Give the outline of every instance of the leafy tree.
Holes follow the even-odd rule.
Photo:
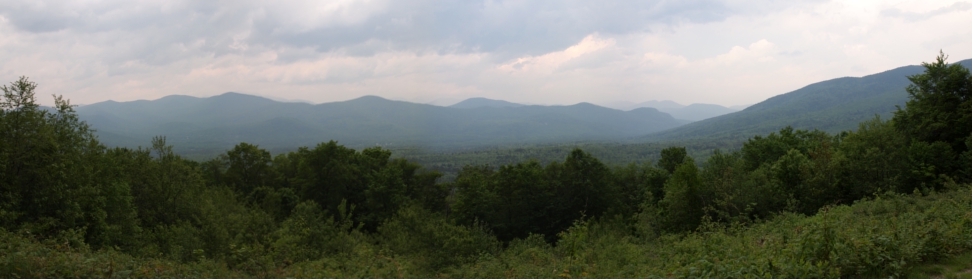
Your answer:
[[[453,218],[462,224],[471,225],[477,221],[484,221],[485,214],[491,211],[491,206],[500,198],[495,191],[494,180],[495,170],[488,166],[481,166],[467,165],[460,170],[455,180],[451,183],[450,187],[454,190],[454,194],[450,197],[452,200],[450,207]]]
[[[611,183],[610,170],[595,158],[577,148],[562,162],[552,162],[545,167],[535,160],[513,165],[502,166],[495,173],[487,167],[465,167],[455,181],[456,197],[452,207],[458,221],[467,225],[474,225],[478,220],[488,225],[500,240],[507,241],[535,234],[543,235],[547,240],[553,242],[556,238],[558,233],[571,226],[575,220],[585,217],[597,217],[608,211],[618,197]]]
[[[960,163],[960,173],[965,179],[972,180],[972,133],[966,138],[966,142],[965,142],[967,150],[961,154]]]
[[[239,193],[245,196],[249,195],[256,189],[267,185],[272,176],[270,167],[271,157],[269,152],[258,147],[258,146],[245,143],[241,143],[225,153],[228,166],[225,172],[225,178],[228,184]]]
[[[939,176],[944,175],[955,177],[961,180],[972,180],[972,177],[963,175],[960,167],[967,163],[958,160],[970,149],[966,143],[967,138],[972,136],[972,100],[972,75],[968,69],[959,64],[948,64],[945,54],[941,52],[934,62],[921,64],[926,68],[924,73],[908,77],[912,84],[906,88],[910,98],[905,109],[898,108],[893,118],[896,128],[900,131],[912,142],[908,148],[910,168],[907,179],[909,184],[939,185]],[[948,146],[941,146],[939,142]]]
[[[904,156],[905,137],[894,128],[894,124],[890,121],[883,121],[879,116],[873,119],[861,123],[856,131],[850,132],[844,137],[839,148],[838,170],[841,174],[841,190],[845,200],[853,200],[873,194],[888,191],[910,191],[910,189],[901,189],[903,174],[906,170],[906,160]]]
[[[647,189],[650,200],[645,200],[653,204],[664,198],[665,194],[664,190],[664,186],[671,174],[671,173],[663,169],[651,167],[649,167],[644,170],[644,175],[647,185]]]
[[[927,190],[930,189],[940,189],[944,182],[946,181],[945,176],[950,176],[957,173],[956,169],[958,165],[957,155],[948,143],[940,141],[934,142],[914,141],[905,148],[905,162],[908,168],[902,173],[903,179],[903,185],[898,188],[899,192],[910,192],[915,189]]]
[[[558,232],[554,227],[565,216],[559,216],[559,212],[554,210],[554,202],[556,198],[554,184],[560,182],[554,179],[547,179],[545,169],[536,161],[531,161],[524,163],[500,167],[495,177],[495,194],[498,198],[490,207],[491,213],[484,214],[483,220],[492,227],[498,238],[506,241],[527,236],[531,233],[543,234],[551,237]]]
[[[426,210],[416,205],[407,205],[398,210],[395,216],[378,228],[377,232],[383,244],[396,254],[407,255],[420,267],[431,273],[464,263],[472,262],[482,255],[495,252],[499,247],[499,243],[480,223],[469,226],[456,225],[440,214]]]
[[[669,173],[673,173],[678,166],[682,164],[687,156],[687,152],[685,147],[671,147],[661,150],[661,157],[656,164],[661,168],[669,172]]]
[[[738,152],[724,153],[717,150],[705,163],[700,175],[703,182],[700,190],[700,194],[704,210],[713,220],[728,221],[747,221],[759,201],[761,188],[746,184],[749,174],[745,170],[743,161]]]
[[[359,172],[358,165],[354,164],[355,150],[338,145],[334,140],[327,143],[318,144],[314,149],[301,148],[296,152],[300,154],[300,162],[296,180],[298,192],[303,200],[312,200],[329,212],[338,212],[337,206],[343,201],[353,204],[359,204],[365,187],[364,178]]]
[[[907,77],[913,83],[906,88],[910,98],[905,109],[898,108],[894,116],[895,127],[906,134],[911,139],[927,142],[933,142],[940,141],[949,144],[956,153],[961,153],[967,150],[965,139],[972,133],[972,101],[972,75],[968,69],[959,64],[948,64],[945,54],[941,52],[933,63],[922,63],[926,72]]]
[[[54,97],[55,106],[50,109],[42,108],[36,103],[35,94],[37,84],[22,77],[8,86],[0,86],[4,94],[0,100],[0,226],[14,230],[22,229],[46,237],[72,232],[80,233],[86,242],[98,246],[110,244],[130,249],[136,243],[133,235],[139,232],[138,221],[135,215],[128,183],[113,173],[112,166],[115,162],[105,155],[105,149],[96,139],[86,123],[79,120],[69,102],[58,96]]]
[[[560,200],[558,205],[562,206],[560,215],[564,218],[563,223],[558,225],[559,228],[564,229],[572,225],[575,220],[583,216],[598,216],[607,211],[608,207],[617,200],[616,193],[609,181],[610,170],[601,162],[589,154],[579,149],[574,149],[568,156],[564,162],[563,176],[559,178],[562,184],[561,189],[557,195]]]
[[[757,135],[746,141],[741,149],[742,156],[747,170],[754,170],[764,164],[772,164],[785,155],[793,148],[802,154],[807,155],[813,150],[825,142],[832,140],[828,134],[822,131],[795,130],[791,127],[787,126],[778,132],[771,133],[765,137]]]
[[[335,207],[339,209],[336,214],[327,214],[313,201],[305,201],[298,204],[290,217],[282,223],[278,230],[272,233],[271,254],[277,261],[290,263],[318,259],[325,255],[340,256],[348,256],[360,240],[357,236],[358,232],[357,228],[353,226],[351,215],[353,210],[343,202]]]
[[[637,214],[642,203],[648,202],[652,204],[657,202],[656,198],[662,195],[664,180],[669,174],[665,171],[651,166],[645,165],[640,166],[633,163],[620,167],[615,167],[608,177],[613,189],[616,191],[616,201],[611,207],[609,214],[620,214],[624,217],[631,217]],[[659,183],[657,176],[661,176],[662,180]],[[657,188],[658,194],[654,193]]]
[[[700,224],[703,213],[703,203],[700,193],[700,189],[702,186],[702,181],[699,175],[699,170],[691,157],[687,157],[684,163],[677,167],[670,178],[665,182],[665,197],[659,202],[659,206],[662,210],[662,218],[663,226],[666,230],[675,231],[682,231],[693,230]]]

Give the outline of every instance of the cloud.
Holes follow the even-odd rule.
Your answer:
[[[774,60],[773,55],[777,54],[775,45],[765,39],[762,39],[751,44],[746,48],[739,46],[735,46],[727,53],[716,56],[713,60],[716,63],[722,65],[730,65],[742,62],[750,62],[754,61],[759,62],[766,62]]]
[[[883,1],[657,0],[653,1],[505,0],[457,1],[407,0],[355,0],[270,2],[250,0],[226,1],[133,1],[105,0],[97,1],[0,1],[0,81],[26,75],[39,82],[43,91],[60,94],[80,103],[114,100],[152,99],[171,94],[206,96],[232,91],[319,102],[343,100],[367,94],[408,101],[457,101],[470,97],[486,97],[528,103],[550,104],[667,99],[685,103],[750,104],[813,82],[843,76],[868,74],[929,59],[941,48],[954,57],[972,57],[972,32],[955,27],[972,25],[968,2],[928,3]]]
[[[605,48],[614,45],[614,41],[610,39],[600,39],[594,34],[586,37],[580,42],[563,50],[549,53],[538,56],[529,56],[518,58],[508,63],[499,66],[499,70],[510,72],[536,72],[549,74],[567,62],[577,58]]]
[[[930,11],[921,13],[919,12],[904,11],[897,8],[889,8],[881,11],[881,15],[889,17],[899,18],[910,21],[918,21],[925,20],[937,16],[950,13],[968,11],[972,8],[972,3],[966,2],[955,2],[948,6],[943,7]]]
[[[451,1],[416,0],[412,1],[358,0],[269,2],[241,0],[236,1],[68,1],[63,3],[50,1],[14,1],[0,5],[0,14],[20,30],[33,33],[66,31],[76,34],[96,34],[110,32],[142,36],[127,36],[132,40],[142,40],[141,49],[164,48],[168,45],[196,45],[202,50],[218,54],[241,50],[240,46],[266,46],[310,47],[322,52],[343,50],[350,54],[367,55],[384,49],[447,52],[487,52],[504,54],[508,57],[542,54],[568,46],[592,33],[623,34],[688,23],[717,22],[736,14],[782,8],[768,4],[774,1],[754,1],[744,6],[716,0],[670,1],[607,1],[595,2],[572,0],[517,1],[513,0]]]

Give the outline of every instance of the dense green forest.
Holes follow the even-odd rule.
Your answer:
[[[859,124],[857,130],[835,133],[787,128],[747,139],[737,151],[714,151],[701,160],[684,147],[667,147],[626,165],[606,164],[584,149],[572,149],[558,160],[528,160],[493,166],[473,163],[459,167],[454,178],[443,182],[442,174],[379,147],[354,150],[331,141],[275,155],[253,144],[241,143],[212,160],[192,161],[175,154],[166,137],[156,137],[149,148],[104,147],[67,101],[56,96],[53,109],[41,108],[35,101],[36,84],[24,77],[3,88],[0,118],[0,275],[15,278],[83,277],[338,278],[696,278],[816,278],[908,276],[914,267],[972,251],[972,90],[972,76],[966,67],[947,63],[944,55],[924,65],[925,71],[909,77],[909,101],[889,119],[877,117]]]

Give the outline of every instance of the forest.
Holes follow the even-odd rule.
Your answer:
[[[0,125],[0,277],[21,278],[689,278],[798,278],[907,277],[920,267],[972,253],[972,75],[965,66],[947,63],[944,53],[908,79],[909,101],[888,119],[877,116],[854,129],[837,133],[789,128],[749,138],[738,149],[716,150],[702,159],[685,146],[663,148],[657,158],[625,164],[606,163],[582,149],[565,150],[560,160],[521,160],[500,165],[463,164],[452,179],[379,147],[355,150],[331,141],[277,155],[243,142],[215,158],[198,162],[178,156],[162,135],[152,140],[149,148],[108,147],[100,143],[90,127],[78,118],[70,102],[55,95],[53,107],[41,107],[34,96],[38,85],[25,77],[1,87]]]

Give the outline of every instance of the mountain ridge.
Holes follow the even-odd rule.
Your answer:
[[[649,109],[627,112],[585,103],[563,106],[480,107],[475,109],[463,109],[391,100],[375,96],[364,96],[346,101],[316,104],[278,102],[264,97],[230,92],[206,98],[184,96],[166,97],[150,101],[142,100],[126,102],[107,101],[77,108],[78,115],[104,137],[106,145],[129,146],[147,146],[153,136],[164,135],[171,139],[177,149],[184,145],[183,150],[225,150],[240,142],[259,144],[269,149],[294,148],[335,140],[352,147],[364,147],[379,144],[402,146],[422,146],[433,149],[463,148],[472,146],[592,140],[620,140],[674,127],[685,123],[655,109]]]
[[[458,103],[446,107],[454,108],[467,109],[471,108],[492,107],[496,108],[501,107],[521,107],[526,105],[500,100],[490,99],[482,97],[475,97],[466,99]]]
[[[699,121],[643,137],[642,140],[672,141],[703,138],[736,141],[740,142],[749,137],[771,133],[788,126],[798,129],[817,129],[833,133],[856,129],[859,123],[879,115],[887,120],[898,105],[903,107],[909,98],[905,88],[911,83],[906,77],[924,72],[924,67],[919,65],[908,65],[860,77],[841,77],[809,84],[796,90],[775,96],[736,112]],[[957,63],[969,68],[972,64],[972,58],[949,64]]]

